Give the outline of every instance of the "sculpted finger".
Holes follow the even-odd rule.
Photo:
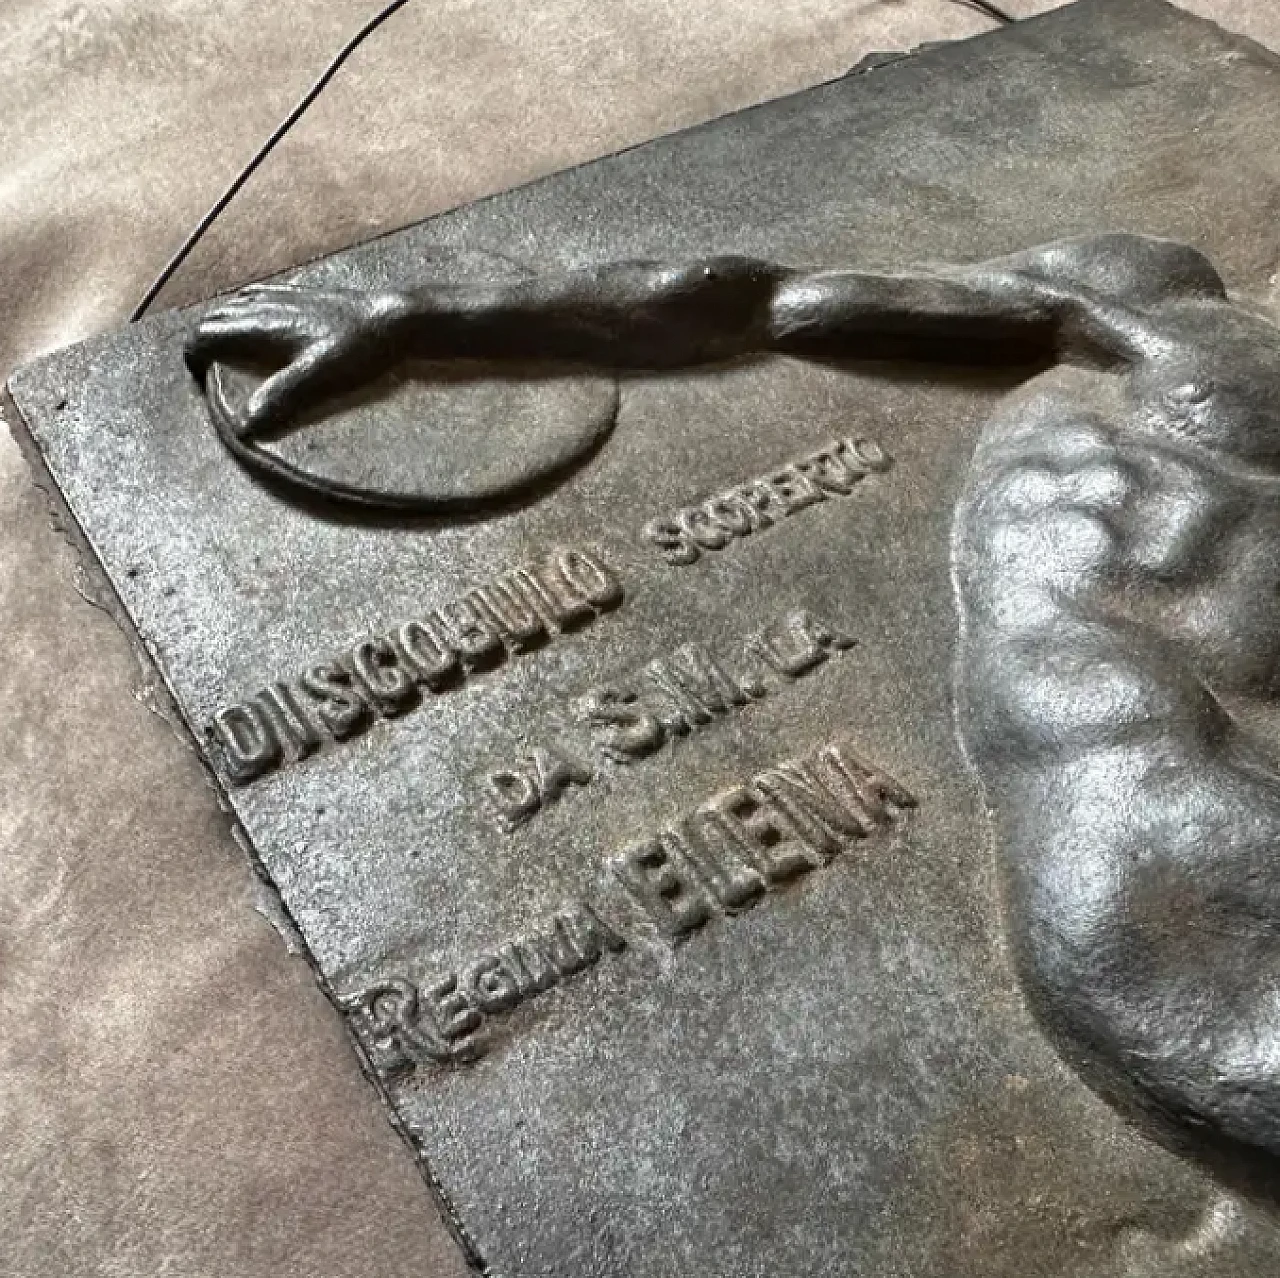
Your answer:
[[[212,364],[219,359],[233,357],[251,347],[256,338],[255,330],[245,321],[239,321],[226,317],[209,316],[202,320],[189,334],[185,342],[184,355],[189,368],[197,378],[202,379]]]
[[[264,294],[241,294],[230,299],[220,302],[205,313],[207,317],[233,317],[246,315],[250,316],[272,312],[300,313],[304,308],[304,301],[300,295],[281,296]]]
[[[222,299],[205,311],[203,318],[207,320],[235,320],[243,318],[252,318],[272,313],[283,313],[300,314],[304,309],[303,299],[297,295],[283,296],[279,295],[244,291],[229,298]]]
[[[246,285],[236,296],[248,300],[253,304],[274,303],[291,306],[300,304],[301,299],[315,296],[323,290],[290,284],[263,284]]]
[[[274,303],[262,302],[228,316],[213,318],[214,323],[242,327],[247,331],[258,334],[264,341],[293,341],[300,346],[312,339],[311,313],[296,305],[290,306]]]
[[[257,336],[267,338],[285,336],[298,330],[298,315],[283,310],[265,308],[251,313],[208,315],[197,325],[196,333],[202,336],[227,340]]]
[[[237,356],[258,357],[295,349],[302,336],[294,319],[286,314],[223,311],[207,313],[188,337],[185,347],[185,355],[188,365],[197,376],[202,376],[215,360],[232,359]]]
[[[243,420],[245,436],[294,419],[325,397],[335,385],[334,351],[325,344],[315,343],[285,368],[265,380],[249,399]]]

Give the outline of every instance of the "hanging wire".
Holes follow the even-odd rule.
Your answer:
[[[392,0],[372,17],[346,42],[296,104],[195,226],[146,291],[130,316],[130,322],[136,322],[142,318],[209,229],[279,143],[308,109],[358,47],[385,22],[407,4],[410,0]],[[952,0],[982,12],[1002,24],[1013,24],[1017,19],[989,0]]]
[[[1017,20],[1013,15],[989,0],[953,0],[953,2],[961,4],[979,11],[999,22],[1008,25],[1016,24]]]
[[[333,58],[287,116],[281,122],[201,219],[146,291],[130,317],[130,322],[136,322],[144,316],[159,294],[190,254],[214,222],[244,186],[272,151],[322,92],[347,60],[366,39],[395,13],[407,4],[410,0],[391,0],[350,38]]]

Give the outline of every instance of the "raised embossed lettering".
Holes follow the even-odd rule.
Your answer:
[[[736,786],[713,798],[703,811],[719,821],[769,883],[780,882],[818,867],[823,861],[803,839],[797,829],[782,812],[771,804],[765,795],[753,787]]]
[[[299,685],[313,700],[316,712],[328,733],[336,740],[342,740],[356,732],[369,720],[370,704],[354,684],[352,673],[336,663],[323,663],[304,673],[299,680]]]
[[[534,934],[504,943],[421,988],[404,979],[387,980],[342,1002],[378,1075],[390,1080],[428,1064],[459,1064],[476,1058],[488,1048],[485,1026],[529,1000],[586,971],[607,955],[625,950],[626,941],[589,902],[579,900],[558,913]]]
[[[534,936],[506,944],[499,952],[508,968],[512,972],[522,998],[547,990],[555,983],[559,975],[558,969],[546,950],[544,937]]]
[[[424,990],[424,1001],[438,1033],[447,1042],[463,1037],[478,1027],[482,1019],[481,1015],[467,1000],[465,995],[459,990],[457,976],[450,975]]]
[[[512,1008],[521,998],[521,990],[512,972],[498,955],[486,955],[472,964],[468,970],[465,980],[465,987],[470,1002],[483,1012],[491,1015]]]
[[[620,953],[625,947],[625,940],[588,903],[580,902],[577,907],[558,916],[557,923],[565,927],[578,954],[580,963],[584,966],[594,963],[607,953]]]
[[[669,657],[655,660],[646,667],[645,673],[650,681],[671,701],[674,713],[663,721],[665,728],[685,735],[692,727],[708,724],[715,715],[724,715],[733,707],[746,704],[751,698],[733,676],[701,645],[687,644],[676,649]]]
[[[530,1000],[542,996],[627,947],[629,927],[674,943],[719,920],[754,908],[804,874],[828,864],[836,855],[888,828],[917,802],[905,786],[841,741],[776,765],[703,801],[660,830],[634,839],[604,863],[600,902],[608,900],[622,921],[611,921],[597,904],[578,899],[527,934],[508,939],[420,986],[403,979],[386,980],[344,1002],[373,1067],[388,1081],[427,1066],[457,1065],[476,1058],[491,1046],[490,1028]]]
[[[329,743],[344,741],[367,727],[375,715],[388,718],[414,709],[425,691],[439,696],[512,655],[526,652],[551,636],[575,629],[622,603],[623,587],[613,572],[597,557],[577,548],[557,551],[538,562],[507,571],[486,585],[475,587],[383,635],[360,639],[345,653],[311,666],[294,680],[274,680],[254,696],[217,712],[208,730],[227,780],[242,785],[284,764],[296,762]],[[563,778],[552,768],[547,779],[553,791]]]
[[[764,475],[720,492],[665,517],[650,520],[643,529],[643,537],[659,550],[667,564],[683,567],[697,562],[705,552],[720,552],[736,540],[777,523],[832,496],[848,496],[865,476],[887,470],[891,463],[883,449],[871,441],[844,439]]]
[[[517,828],[576,788],[588,785],[599,773],[586,760],[592,751],[606,764],[634,764],[668,745],[675,738],[703,730],[812,672],[832,657],[855,646],[855,640],[836,625],[802,608],[746,638],[742,658],[729,662],[700,644],[684,644],[623,679],[595,686],[569,704],[590,735],[590,746],[580,750],[560,744],[543,747],[483,774],[480,790],[485,808],[505,831]]]
[[[699,927],[712,916],[711,903],[691,868],[684,864],[676,848],[669,847],[658,835],[629,846],[614,859],[614,866],[619,877],[646,911],[661,932],[675,939]]]
[[[909,790],[883,770],[867,762],[845,742],[828,744],[801,758],[782,761],[745,782],[714,795],[660,831],[633,842],[609,861],[613,875],[660,935],[675,939],[711,921],[716,914],[729,915],[755,907],[770,893],[784,889],[788,883],[831,862],[839,854],[883,830],[917,804]]]
[[[414,680],[401,663],[400,653],[389,639],[376,639],[356,645],[352,653],[353,674],[358,678],[363,689],[367,690],[375,706],[383,715],[392,716],[408,708],[417,699],[417,688]]]
[[[393,641],[420,683],[433,691],[438,691],[458,679],[461,669],[459,654],[427,622],[414,620],[400,627]]]
[[[320,737],[312,723],[303,713],[288,686],[282,683],[276,682],[263,689],[258,698],[276,724],[278,736],[284,749],[285,757],[290,761],[297,761],[307,757],[317,749],[320,743]]]
[[[563,582],[596,611],[607,611],[618,606],[622,602],[623,592],[621,584],[605,566],[586,552],[569,548],[555,556],[555,563]]]
[[[468,602],[490,620],[506,645],[516,651],[524,651],[543,642],[548,636],[547,623],[523,594],[507,581],[500,580],[474,590],[466,596]]]
[[[514,766],[491,771],[485,778],[486,794],[502,825],[510,829],[524,823],[545,807],[558,801],[570,786],[584,786],[592,780],[593,773],[590,767],[557,746],[536,747]]]
[[[678,522],[670,519],[655,519],[648,522],[643,529],[643,536],[661,551],[665,560],[672,565],[681,566],[697,562],[701,555],[700,549],[687,529]]]
[[[887,773],[865,761],[847,745],[831,745],[820,751],[815,758],[815,766],[828,782],[833,791],[849,793],[879,822],[887,821],[893,810],[903,811],[916,807],[916,800],[909,790]]]
[[[833,653],[847,650],[855,645],[855,640],[834,627],[819,620],[806,610],[798,610],[789,614],[778,625],[768,628],[753,639],[751,646],[775,672],[793,679],[807,673]]]
[[[282,756],[282,748],[274,726],[261,705],[252,700],[225,708],[214,716],[211,731],[229,778],[236,783],[244,783],[261,775],[278,765]]]
[[[775,472],[768,476],[768,482],[784,506],[788,515],[792,514],[824,500],[824,493],[803,472],[793,466]]]
[[[812,761],[799,761],[781,764],[758,775],[753,786],[786,815],[807,843],[826,859],[834,856],[849,837],[859,837],[870,833],[875,823],[874,815],[842,787],[834,793],[824,782]]]
[[[678,526],[700,549],[713,550],[721,549],[728,544],[734,534],[722,526],[718,520],[711,512],[699,507],[682,510],[677,518]]]
[[[470,1054],[466,1048],[452,1047],[441,1039],[432,1027],[425,1025],[421,1018],[421,1002],[417,987],[407,980],[393,979],[378,984],[343,1002],[371,1064],[381,1078],[390,1079],[430,1062],[443,1063],[465,1059]]]
[[[721,909],[731,913],[747,908],[763,895],[766,889],[765,881],[743,853],[740,841],[736,840],[715,813],[699,812],[688,818],[684,828],[664,831],[662,837],[667,846],[678,850],[679,855],[692,866]]]
[[[522,765],[494,770],[485,775],[484,782],[486,796],[502,824],[508,828],[512,828],[525,822],[540,810],[542,804],[534,776]]]
[[[459,655],[467,671],[483,670],[497,663],[504,651],[500,630],[475,605],[469,596],[440,606],[430,615],[429,623],[442,637],[445,644]]]
[[[598,747],[603,755],[614,762],[625,763],[652,753],[663,745],[666,739],[666,732],[657,716],[640,704],[638,695],[632,690],[611,685],[604,685],[588,691],[579,701],[579,709],[594,732]]]

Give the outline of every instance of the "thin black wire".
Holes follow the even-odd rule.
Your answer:
[[[291,111],[277,127],[190,233],[147,290],[131,315],[130,322],[135,322],[142,318],[165,286],[184,262],[213,223],[235,197],[285,135],[302,116],[360,44],[396,12],[407,4],[410,0],[391,0],[355,33],[332,59]]]
[[[196,225],[148,288],[130,316],[130,323],[140,320],[213,224],[283,138],[312,104],[358,47],[387,20],[407,4],[410,0],[391,0],[355,33],[331,60],[307,91]],[[953,0],[980,11],[1003,24],[1013,24],[1017,19],[989,0]]]
[[[982,12],[997,21],[1007,25],[1015,24],[1017,20],[1013,15],[988,0],[954,0],[954,2],[962,4]]]

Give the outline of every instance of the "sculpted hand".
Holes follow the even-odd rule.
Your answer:
[[[263,364],[284,358],[287,362],[264,381],[251,396],[236,428],[242,437],[288,421],[333,395],[344,393],[381,375],[396,359],[395,325],[404,308],[398,295],[351,289],[325,289],[279,285],[253,285],[206,312],[188,340],[185,359],[203,385],[212,363],[237,359]]]

